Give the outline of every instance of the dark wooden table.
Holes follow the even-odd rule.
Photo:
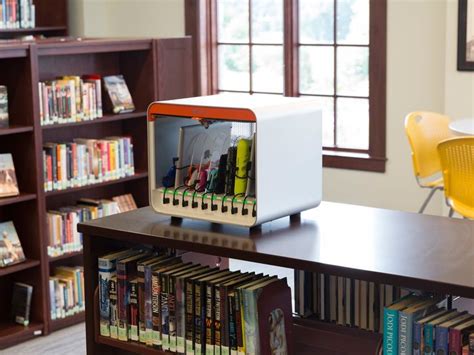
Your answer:
[[[97,282],[97,256],[126,245],[145,244],[184,250],[227,258],[233,258],[297,269],[314,271],[460,296],[474,298],[474,221],[453,219],[350,205],[324,202],[320,207],[302,213],[300,218],[284,218],[270,222],[251,230],[243,228],[189,220],[176,221],[166,216],[156,214],[150,207],[93,221],[79,225],[79,231],[84,233],[84,262],[86,282],[86,313],[89,353],[107,352],[114,347],[133,352],[152,352],[148,349],[126,343],[116,344],[98,336],[94,329],[93,295]],[[381,339],[378,335],[355,329],[347,329],[333,349],[325,351],[318,349],[321,354],[347,353],[342,346],[359,339],[362,345],[356,349],[368,349]],[[329,325],[312,338],[323,341],[328,333],[338,332],[342,327]],[[301,321],[295,324],[306,327],[297,333],[308,339],[308,328],[313,330],[322,326],[308,327]],[[315,348],[301,346],[298,354],[311,354]],[[97,348],[97,343],[102,343],[102,347]]]

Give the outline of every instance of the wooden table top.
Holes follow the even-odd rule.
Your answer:
[[[184,220],[180,223],[173,221],[170,217],[157,214],[149,207],[80,224],[78,230],[88,235],[162,246],[298,269],[317,271],[378,282],[474,298],[474,222],[470,221],[343,204],[324,202],[319,207],[302,213],[300,218],[291,220],[287,217],[266,223],[259,228],[250,230],[246,228],[213,224],[200,221]]]

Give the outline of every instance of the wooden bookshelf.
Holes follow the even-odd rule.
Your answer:
[[[26,43],[12,43],[0,44],[0,67],[9,69],[0,71],[0,85],[6,85],[8,89],[10,128],[0,129],[0,153],[12,153],[20,191],[19,196],[0,199],[0,222],[13,220],[28,261],[0,270],[0,349],[16,344],[33,336],[40,328],[42,335],[84,320],[84,313],[64,319],[50,320],[49,277],[58,265],[82,265],[82,251],[49,258],[47,253],[48,237],[46,214],[48,210],[74,204],[81,198],[110,198],[119,194],[131,193],[140,207],[148,205],[148,178],[146,134],[146,109],[151,101],[193,96],[191,75],[187,81],[169,81],[169,86],[165,81],[164,74],[187,72],[192,62],[177,60],[182,57],[190,59],[191,41],[189,37],[168,39],[73,39],[61,40],[49,39]],[[75,138],[102,138],[108,136],[131,136],[134,146],[135,175],[123,178],[65,190],[44,192],[42,153],[43,143],[69,141]],[[104,113],[104,117],[92,121],[44,126],[40,125],[38,82],[53,79],[62,75],[80,75],[94,73],[102,76],[120,74],[124,75],[136,107],[136,112],[121,114]],[[31,312],[31,327],[23,329],[9,320],[12,284],[17,281],[33,284],[34,288]],[[40,1],[52,4],[52,0]],[[55,26],[52,22],[43,26]],[[103,87],[102,94],[107,95]]]
[[[68,0],[40,0],[38,1],[34,1],[35,7],[36,26],[33,28],[7,29],[0,29],[0,39],[12,39],[28,35],[36,35],[34,36],[42,35],[46,37],[67,36],[68,34],[68,6],[67,4]]]
[[[88,354],[126,354],[131,353],[166,354],[131,342],[122,342],[99,336],[98,316],[95,291],[98,283],[97,260],[99,256],[120,248],[142,244],[176,249],[225,258],[232,258],[294,269],[310,271],[464,297],[474,299],[474,280],[472,276],[473,245],[474,225],[469,221],[349,205],[323,202],[318,208],[301,213],[300,218],[282,218],[253,229],[188,220],[177,221],[156,213],[149,207],[126,213],[80,224],[78,230],[84,234],[84,262],[86,293],[86,329]],[[380,351],[382,339],[380,334],[320,321],[293,317],[294,354],[376,354]]]

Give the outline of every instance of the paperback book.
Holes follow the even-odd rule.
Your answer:
[[[9,125],[9,120],[8,101],[7,88],[4,86],[0,85],[0,128],[7,128]]]
[[[133,112],[135,108],[131,95],[124,78],[123,75],[115,75],[111,76],[107,76],[103,78],[105,87],[108,94],[110,107],[112,112],[116,114],[121,113]]]
[[[11,311],[13,320],[17,323],[28,327],[30,320],[30,315],[31,301],[33,290],[33,286],[24,283],[16,282],[14,285],[12,299],[12,306]]]
[[[9,221],[9,222],[0,223],[0,267],[4,267],[9,266],[13,264],[19,263],[25,260],[25,256],[18,236],[15,228],[13,222]]]
[[[0,198],[19,195],[19,190],[17,181],[15,171],[12,155],[7,153],[8,154],[0,154]]]

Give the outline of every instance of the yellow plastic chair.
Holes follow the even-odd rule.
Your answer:
[[[449,139],[439,143],[438,148],[444,181],[444,188],[446,201],[450,209],[450,218],[454,211],[466,218],[474,219],[474,136],[469,137],[462,137]]]
[[[431,112],[416,111],[408,114],[405,119],[405,129],[410,145],[414,172],[418,185],[423,188],[427,188],[432,189],[420,208],[419,213],[423,213],[435,192],[438,190],[443,190],[443,181],[440,163],[437,150],[438,143],[453,136],[449,128],[450,118],[442,114]]]

